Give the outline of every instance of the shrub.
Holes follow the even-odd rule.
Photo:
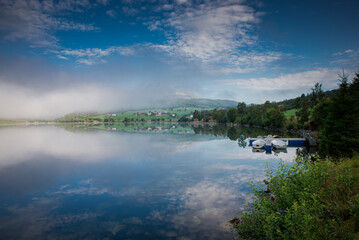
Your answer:
[[[238,239],[354,239],[359,237],[359,155],[355,155],[352,159],[346,159],[337,163],[331,161],[325,160],[307,163],[298,161],[292,165],[281,163],[275,173],[271,171],[267,171],[270,193],[263,191],[263,186],[256,186],[252,184],[252,188],[254,192],[254,201],[248,204],[246,212],[240,212],[240,220],[233,223],[233,230],[238,233]]]

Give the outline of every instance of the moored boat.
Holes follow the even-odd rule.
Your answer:
[[[272,148],[281,149],[286,149],[287,147],[287,143],[281,140],[277,139],[271,141]]]
[[[260,149],[265,147],[266,143],[263,139],[259,139],[254,141],[253,140],[252,147],[256,149]]]

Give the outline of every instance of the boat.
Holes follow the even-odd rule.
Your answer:
[[[277,139],[271,141],[272,148],[279,149],[286,149],[287,147],[287,143],[281,140]]]
[[[259,139],[254,141],[253,140],[252,146],[253,148],[258,149],[264,148],[266,144],[265,140],[261,139]]]

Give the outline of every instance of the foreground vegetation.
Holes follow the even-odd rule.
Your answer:
[[[286,165],[282,162],[276,172],[268,171],[267,175],[269,184],[268,191],[263,191],[263,186],[258,187],[252,186],[254,193],[254,202],[249,204],[247,211],[240,213],[240,219],[232,219],[233,229],[241,239],[359,239],[359,155],[356,155],[349,159],[344,159],[339,162],[332,162],[327,159],[310,163],[304,163],[299,161],[292,165]]]

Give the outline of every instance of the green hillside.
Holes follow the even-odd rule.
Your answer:
[[[116,111],[100,113],[72,113],[65,116],[56,120],[56,121],[61,122],[92,122],[97,121],[101,122],[106,121],[114,122],[135,121],[135,122],[160,121],[172,122],[177,121],[184,116],[190,116],[195,110],[220,109],[225,108],[225,109],[237,106],[237,102],[228,100],[197,99],[182,99],[169,104],[170,106],[161,108],[143,109],[132,110],[124,111]]]
[[[216,108],[227,108],[236,107],[238,103],[235,101],[227,100],[223,100],[203,99],[181,99],[176,102],[173,107],[184,107],[203,108],[213,109]]]

